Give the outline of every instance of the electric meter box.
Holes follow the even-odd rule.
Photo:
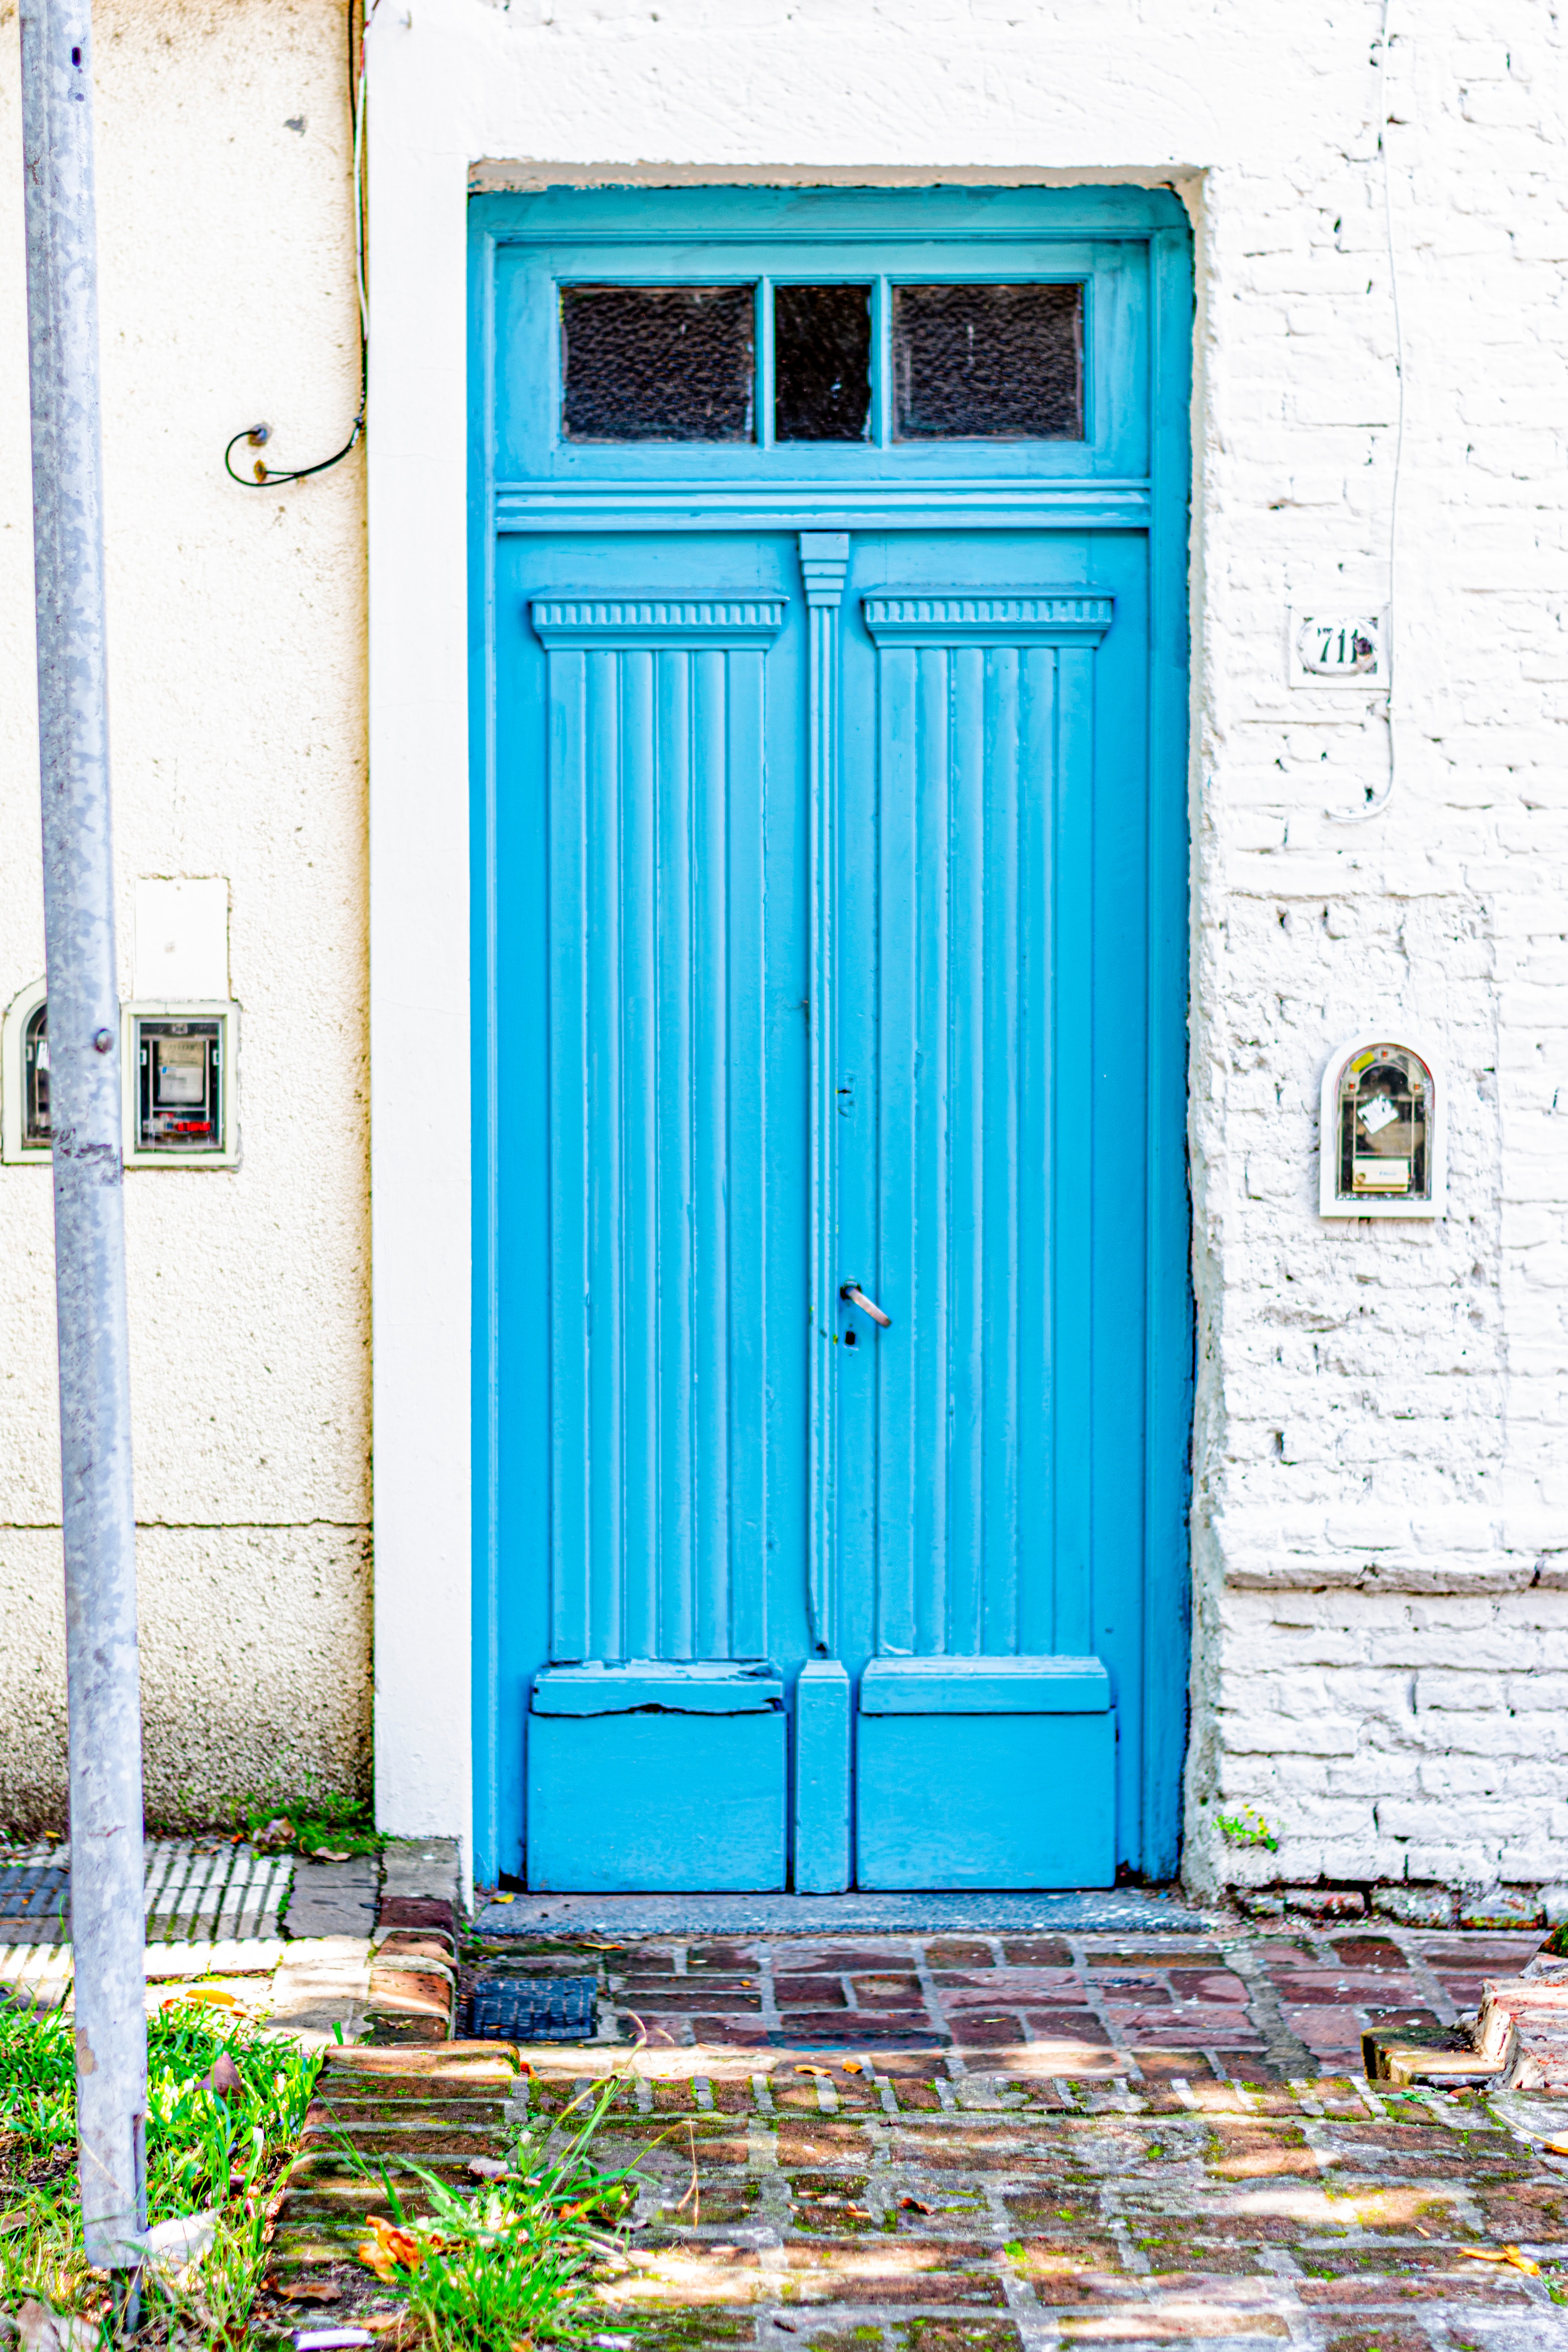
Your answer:
[[[5,1162],[48,1161],[51,1156],[47,987],[42,978],[19,992],[6,1012],[0,1048],[0,1154]]]
[[[236,1074],[238,1008],[230,1002],[132,1003],[123,1007],[122,1058],[125,1160],[127,1167],[178,1165],[232,1167],[237,1160]]]
[[[1403,1041],[1397,1025],[1362,1034],[1342,1045],[1331,1057],[1322,1080],[1320,1139],[1320,1213],[1325,1217],[1432,1218],[1446,1215],[1446,1084],[1431,1045]]]

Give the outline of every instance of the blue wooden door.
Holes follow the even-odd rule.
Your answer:
[[[1088,1885],[1173,1864],[1184,1656],[1183,1485],[1189,1353],[1183,1173],[1181,427],[1186,247],[1164,198],[1110,191],[1074,195],[558,195],[475,205],[475,583],[486,626],[475,676],[480,1218],[476,1446],[487,1499],[475,1630],[481,1864],[548,1889]]]

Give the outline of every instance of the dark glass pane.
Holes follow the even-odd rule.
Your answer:
[[[896,436],[900,438],[969,437],[1082,438],[1082,287],[1061,284],[903,286],[892,290],[892,329]]]
[[[564,436],[577,441],[743,441],[752,436],[754,288],[745,287],[662,287],[568,286],[561,288]]]
[[[775,438],[780,442],[865,439],[869,419],[871,290],[867,285],[780,286],[774,291]]]

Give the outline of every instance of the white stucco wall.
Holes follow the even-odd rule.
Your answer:
[[[369,1768],[368,1315],[363,458],[289,490],[247,493],[224,478],[221,450],[236,428],[267,418],[275,463],[308,463],[341,444],[359,394],[342,10],[333,0],[101,0],[95,10],[112,740],[122,994],[132,993],[132,886],[143,875],[227,877],[231,993],[243,1008],[237,1171],[137,1171],[126,1181],[149,1804],[154,1817],[201,1816],[269,1783],[361,1784]],[[49,1170],[38,1164],[0,1167],[0,1823],[60,1817],[64,1714]],[[30,499],[16,9],[0,5],[0,1003],[43,971],[34,691]]]
[[[1187,1862],[1191,1876],[1543,1878],[1568,1870],[1562,1687],[1568,1620],[1568,1475],[1561,1462],[1568,1143],[1563,816],[1563,112],[1559,27],[1546,5],[1395,0],[1384,85],[1382,0],[384,0],[371,32],[374,376],[371,462],[380,1755],[383,1803],[398,1829],[447,1829],[468,1799],[468,1163],[395,1045],[468,997],[463,283],[465,188],[588,179],[1172,179],[1196,225],[1200,310],[1194,405],[1192,1119],[1200,1364],[1194,1451],[1194,1637]],[[1436,1225],[1324,1225],[1315,1214],[1317,1089],[1329,1048],[1368,1021],[1400,1017],[1437,1036],[1453,1075],[1449,1219]],[[1405,408],[1395,583],[1398,783],[1385,813],[1342,825],[1388,778],[1388,727],[1370,698],[1285,691],[1286,608],[1387,597],[1397,400],[1391,235],[1404,338]],[[1212,1822],[1250,1801],[1282,1834],[1279,1855],[1227,1850]],[[1376,126],[1388,118],[1387,216]]]

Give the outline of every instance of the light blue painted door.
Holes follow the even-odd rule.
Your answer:
[[[481,1864],[548,1889],[1089,1885],[1173,1864],[1185,1643],[1183,1507],[1189,1355],[1183,1155],[1184,232],[1165,199],[1138,192],[792,196],[691,192],[487,200],[475,207],[476,960],[479,1181],[476,1449],[485,1508],[475,1639]],[[986,380],[973,322],[1015,339]]]

